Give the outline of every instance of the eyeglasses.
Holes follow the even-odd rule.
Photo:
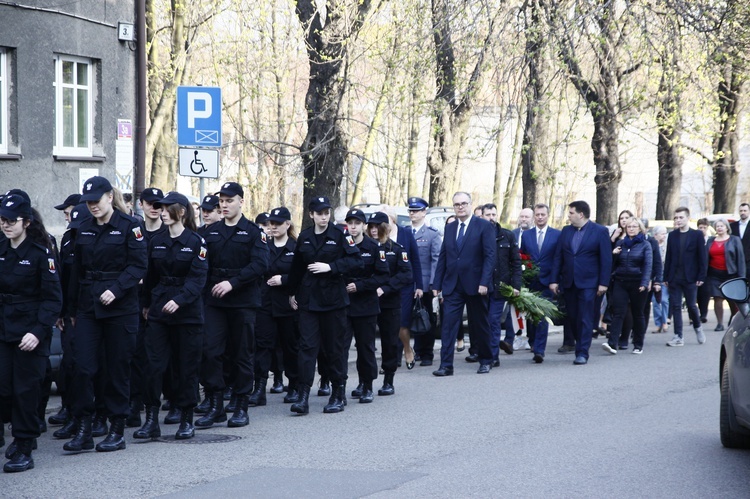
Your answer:
[[[454,203],[453,206],[455,208],[460,208],[468,206],[470,204],[467,202],[463,202],[459,203]]]
[[[20,218],[16,219],[8,219],[4,217],[0,217],[0,224],[5,225],[12,227],[13,226],[20,220],[22,220]]]

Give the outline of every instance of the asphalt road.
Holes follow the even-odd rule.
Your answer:
[[[605,353],[596,339],[588,366],[572,366],[573,356],[556,354],[563,336],[551,335],[547,358],[542,365],[533,364],[527,351],[501,357],[502,366],[485,375],[476,375],[476,364],[464,363],[465,352],[457,354],[455,377],[433,378],[430,368],[400,369],[395,378],[396,396],[377,398],[370,406],[351,401],[343,414],[323,414],[324,397],[313,397],[309,416],[293,416],[281,395],[268,395],[268,406],[251,409],[251,425],[237,430],[221,426],[198,433],[203,440],[226,436],[241,438],[223,443],[183,444],[128,441],[128,449],[110,454],[91,452],[68,456],[49,432],[42,437],[34,454],[37,469],[14,475],[0,473],[0,497],[212,497],[216,496],[349,498],[354,497],[547,497],[657,497],[661,498],[750,497],[750,452],[723,449],[718,432],[718,355],[722,333],[709,332],[706,345],[698,345],[690,329],[683,348],[665,347],[672,334],[647,334],[643,356],[622,352],[616,356]],[[177,427],[162,425],[163,434],[171,434]],[[355,368],[350,363],[350,374],[356,382]]]

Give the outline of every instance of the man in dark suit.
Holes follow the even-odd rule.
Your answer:
[[[739,214],[740,220],[735,222],[730,223],[731,234],[740,237],[744,252],[746,264],[746,268],[750,268],[750,231],[747,230],[748,222],[750,222],[750,204],[746,203],[741,203],[739,207]]]
[[[533,221],[534,215],[534,211],[529,208],[524,208],[519,212],[518,219],[518,227],[512,230],[513,235],[515,236],[518,247],[520,248],[523,233],[533,228],[534,224]]]
[[[530,256],[533,263],[540,271],[530,286],[531,291],[540,292],[542,296],[550,300],[553,296],[549,288],[554,258],[561,231],[548,226],[549,208],[546,204],[536,204],[534,208],[534,230],[526,230],[522,236],[521,251]],[[533,339],[532,349],[534,353],[533,361],[537,363],[543,363],[547,343],[549,323],[543,319],[539,324],[527,323],[528,337]]]
[[[579,200],[568,204],[568,217],[570,224],[562,229],[558,242],[552,267],[549,288],[556,295],[559,284],[563,288],[566,301],[566,309],[576,340],[575,365],[587,364],[594,325],[599,314],[600,298],[606,291],[609,284],[612,264],[611,244],[607,228],[590,221],[590,206],[584,201]]]
[[[664,266],[664,283],[668,289],[671,309],[673,317],[674,333],[673,339],[667,342],[667,346],[675,347],[684,345],[683,335],[682,304],[683,296],[695,331],[698,343],[703,344],[706,340],[700,320],[700,313],[696,302],[697,298],[697,289],[706,281],[707,265],[707,254],[703,232],[689,228],[689,209],[685,207],[680,207],[675,210],[674,219],[674,230],[669,233],[667,240],[667,250]]]
[[[461,322],[464,306],[466,306],[470,328],[474,328],[479,358],[480,366],[477,372],[481,374],[490,372],[492,361],[491,339],[488,317],[488,295],[493,289],[492,277],[495,264],[495,231],[492,225],[484,219],[472,215],[471,196],[464,192],[457,192],[453,197],[453,204],[458,222],[446,225],[444,237],[439,256],[433,286],[433,292],[436,297],[442,290],[444,301],[444,314],[441,338],[442,342],[440,368],[432,373],[436,376],[449,376],[453,374],[454,347]]]

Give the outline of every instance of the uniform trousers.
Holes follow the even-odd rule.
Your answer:
[[[345,353],[341,351],[342,339],[346,332],[347,320],[346,308],[327,311],[316,311],[300,310],[299,329],[300,334],[298,364],[299,381],[300,385],[311,387],[314,379],[315,366],[320,350],[325,354],[326,364],[324,371],[334,386],[344,383],[341,358]],[[321,376],[325,373],[321,372]]]
[[[353,337],[356,343],[357,355],[356,365],[360,383],[369,383],[376,379],[378,374],[375,352],[375,341],[377,325],[377,315],[363,317],[348,317],[347,324],[346,333],[343,339],[342,350],[344,354],[342,357],[342,372],[344,376],[344,380],[348,379],[348,365],[349,351]]]
[[[75,329],[69,317],[67,317],[62,320],[64,328],[61,332],[61,345],[63,354],[60,365],[57,382],[58,393],[60,393],[63,407],[69,407],[71,403],[73,384],[73,379],[75,371],[74,355],[73,350],[73,339],[75,335]]]
[[[10,422],[12,426],[12,434],[14,438],[23,439],[36,438],[40,436],[40,422],[37,412],[38,401],[40,397],[41,385],[45,375],[45,370],[48,357],[40,354],[37,350],[29,352],[20,350],[18,346],[20,341],[0,342],[0,419],[2,423]]]
[[[435,331],[437,320],[437,315],[433,310],[432,302],[434,297],[431,292],[425,292],[422,297],[422,302],[423,306],[428,312],[430,319],[430,329],[427,333],[416,335],[414,335],[414,347],[415,353],[419,356],[421,360],[427,360],[432,361],[434,358]]]
[[[163,390],[163,381],[170,367],[175,371],[176,386],[173,386],[170,401],[178,408],[192,408],[197,404],[198,380],[203,343],[203,326],[199,324],[179,324],[175,325],[162,322],[149,321],[145,336],[145,349],[147,356],[147,363],[144,387],[144,400],[147,406],[160,406],[160,397]]]
[[[129,413],[130,381],[130,365],[134,350],[138,325],[138,314],[131,314],[116,317],[97,319],[91,316],[79,316],[76,322],[75,339],[73,344],[76,367],[76,373],[74,377],[73,414],[79,417],[92,415],[95,409],[94,402],[94,385],[97,376],[104,376],[104,386],[102,394],[103,404],[111,418],[127,417]],[[106,367],[100,374],[100,366]]]
[[[255,311],[251,309],[241,308],[217,307],[208,305],[205,310],[205,327],[203,360],[201,375],[206,389],[212,392],[217,391],[223,391],[225,387],[224,369],[225,351],[233,352],[235,377],[233,385],[233,392],[241,396],[248,395],[252,392],[254,383]]]
[[[277,352],[277,346],[282,348],[283,362],[287,377],[292,385],[296,385],[298,377],[298,352],[299,332],[296,316],[275,317],[260,309],[256,316],[256,325],[255,336],[256,340],[255,361],[255,377],[260,378],[268,378],[268,373],[272,369]]]
[[[377,321],[381,337],[381,354],[382,366],[384,373],[389,374],[395,373],[398,365],[398,354],[401,352],[399,336],[399,332],[402,315],[400,308],[384,308],[378,316]]]
[[[139,313],[139,324],[136,336],[135,350],[131,362],[130,385],[130,399],[131,403],[137,405],[139,410],[143,402],[144,394],[145,373],[147,369],[147,354],[145,348],[145,337],[147,325],[147,321]]]

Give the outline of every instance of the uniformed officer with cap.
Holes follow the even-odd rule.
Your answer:
[[[203,235],[207,227],[214,223],[219,221],[222,217],[219,205],[219,197],[215,195],[205,195],[201,203],[200,207],[203,224],[198,230],[199,234]]]
[[[66,222],[68,223],[71,221],[70,214],[74,207],[80,203],[81,194],[76,193],[70,195],[65,199],[63,203],[54,206],[55,209],[63,212]]]
[[[380,312],[377,290],[388,282],[390,275],[384,252],[381,254],[378,242],[366,235],[366,216],[360,209],[353,209],[348,211],[345,217],[349,233],[359,249],[363,262],[363,267],[354,270],[346,275],[347,289],[350,300],[350,305],[347,310],[348,324],[343,349],[344,353],[342,369],[345,379],[348,367],[348,354],[352,339],[356,339],[357,358],[358,386],[352,393],[352,398],[359,398],[360,403],[371,403],[374,399],[372,386],[378,372],[375,350],[375,341],[377,325],[377,317]]]
[[[437,317],[432,306],[432,285],[438,260],[442,239],[438,231],[432,227],[425,225],[424,221],[428,204],[424,199],[417,197],[409,197],[408,202],[408,208],[412,232],[417,243],[423,280],[423,284],[431,292],[422,294],[422,304],[429,314],[432,328],[428,333],[414,336],[414,348],[416,355],[421,358],[420,366],[429,366],[433,364],[435,337],[434,331],[437,321]]]
[[[309,215],[315,224],[301,232],[297,242],[289,282],[290,304],[300,310],[299,374],[299,400],[291,406],[291,411],[300,414],[307,414],[309,410],[309,394],[313,381],[318,350],[322,349],[329,360],[329,372],[333,387],[329,402],[324,408],[325,413],[343,412],[346,397],[342,367],[342,338],[345,334],[347,318],[345,308],[350,304],[344,276],[363,266],[359,250],[351,236],[347,236],[331,222],[331,206],[327,197],[315,197],[308,205]]]
[[[223,392],[225,388],[223,363],[226,346],[231,344],[236,360],[234,391],[238,397],[234,413],[228,422],[228,426],[237,427],[249,424],[248,409],[249,397],[254,387],[254,346],[255,310],[261,305],[260,280],[268,269],[269,254],[265,234],[242,214],[244,190],[237,182],[225,182],[219,192],[221,209],[224,219],[209,226],[205,234],[209,257],[208,294],[206,301],[205,334],[202,376],[206,388],[211,394],[211,405],[209,412],[195,422],[195,426],[205,428],[227,420],[223,402]]]

